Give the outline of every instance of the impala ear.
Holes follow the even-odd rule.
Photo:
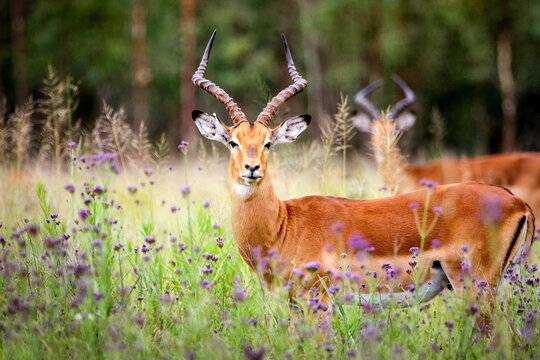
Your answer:
[[[192,118],[200,132],[203,136],[211,140],[217,141],[227,145],[229,136],[229,128],[225,125],[217,118],[216,114],[211,115],[195,109],[192,113]]]
[[[398,116],[395,120],[397,125],[398,129],[402,131],[406,131],[410,129],[414,124],[416,119],[416,116],[412,113],[407,111]]]
[[[311,121],[311,115],[304,114],[287,120],[274,129],[272,131],[272,140],[273,144],[286,143],[295,141],[298,136],[307,128]]]
[[[359,131],[369,133],[371,132],[371,118],[366,114],[362,112],[359,113],[352,117],[352,121],[354,125]]]

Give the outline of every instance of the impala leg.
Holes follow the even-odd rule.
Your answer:
[[[421,286],[418,290],[418,297],[421,302],[426,302],[431,300],[448,286],[450,282],[439,261],[434,261],[432,268],[435,274],[429,281]],[[404,292],[388,294],[379,294],[378,296],[374,297],[369,294],[361,294],[361,301],[369,303],[372,305],[384,306],[388,306],[399,301],[404,305],[408,304],[406,300],[414,297],[415,296]]]

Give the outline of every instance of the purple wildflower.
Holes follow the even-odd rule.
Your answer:
[[[317,270],[321,265],[321,263],[319,262],[310,262],[306,264],[305,263],[304,268],[307,270],[311,272],[313,272]]]
[[[79,217],[84,221],[85,220],[90,216],[90,211],[86,209],[80,209],[78,212]]]
[[[216,240],[216,245],[220,248],[222,248],[224,244],[224,239],[222,237],[218,237]]]
[[[149,236],[145,237],[144,241],[148,243],[148,244],[152,244],[157,240],[152,236]]]
[[[241,302],[245,300],[247,292],[247,291],[248,290],[237,287],[234,292],[234,297],[236,301]]]
[[[203,206],[204,208],[208,208],[210,205],[210,201],[206,200],[204,201],[203,202]]]
[[[300,278],[300,277],[304,276],[304,274],[302,270],[296,268],[292,270],[292,273],[296,276]]]
[[[64,187],[64,189],[68,191],[70,193],[74,193],[75,189],[76,190],[74,185],[72,184],[66,184]]]
[[[102,243],[102,241],[98,239],[96,239],[92,241],[91,245],[94,247],[101,247]]]
[[[369,247],[370,243],[369,241],[358,234],[353,234],[349,239],[348,244],[351,249],[355,251],[362,251]]]
[[[182,140],[180,144],[178,145],[178,149],[186,149],[187,151],[187,147],[189,144],[189,142]]]
[[[256,349],[254,348],[250,345],[246,345],[244,348],[244,354],[247,360],[261,360],[263,359],[266,352],[265,348]]]
[[[437,206],[433,208],[433,211],[437,214],[443,213],[442,212],[442,207],[438,206]]]
[[[191,193],[191,189],[189,185],[186,185],[180,189],[181,193],[182,193],[182,197],[185,198]]]

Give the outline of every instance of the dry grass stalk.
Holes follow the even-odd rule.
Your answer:
[[[406,162],[401,153],[398,147],[398,142],[402,135],[402,131],[398,127],[396,122],[386,119],[387,114],[383,114],[380,120],[373,122],[372,127],[371,145],[379,174],[382,177],[383,183],[387,188],[389,194],[394,195],[397,193],[399,181]]]

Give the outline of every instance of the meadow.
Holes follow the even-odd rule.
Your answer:
[[[235,247],[230,224],[228,173],[228,154],[208,142],[167,144],[164,137],[156,144],[150,143],[144,128],[130,129],[121,110],[117,111],[106,105],[93,131],[84,130],[71,120],[73,86],[50,75],[43,100],[5,116],[1,123],[0,216],[1,271],[0,284],[0,355],[4,359],[53,358],[94,359],[184,358],[193,359],[404,358],[508,359],[537,358],[540,351],[538,240],[527,259],[514,259],[495,295],[493,306],[475,300],[475,296],[458,297],[448,289],[426,305],[411,298],[407,307],[398,302],[382,307],[361,301],[358,294],[367,291],[376,297],[380,278],[391,275],[391,266],[371,275],[369,284],[359,284],[354,274],[344,272],[342,281],[324,290],[331,294],[331,306],[326,309],[319,299],[321,289],[307,289],[291,303],[288,295],[291,285],[311,276],[308,268],[285,280],[276,272],[272,291],[258,274],[246,265]],[[272,152],[269,166],[278,195],[283,199],[313,194],[371,198],[387,195],[367,156],[350,150],[348,143],[354,134],[343,98],[332,126],[324,131],[321,139],[292,144]],[[42,113],[42,136],[37,143],[29,140],[35,111]],[[467,253],[463,248],[463,282],[473,281],[467,276]],[[264,254],[263,261],[278,263],[272,254]],[[412,250],[411,261],[418,255]]]

